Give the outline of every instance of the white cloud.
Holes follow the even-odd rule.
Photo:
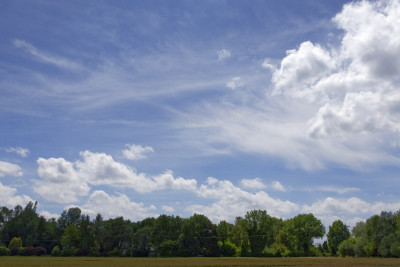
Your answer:
[[[79,197],[85,196],[90,192],[90,188],[86,181],[79,176],[72,163],[62,158],[52,158],[48,159],[40,158],[37,161],[38,167],[37,171],[42,180],[35,180],[34,183],[33,190],[44,198],[58,203],[72,203],[78,201]]]
[[[266,188],[266,186],[259,177],[254,179],[242,179],[240,183],[242,187],[253,189],[262,189]]]
[[[298,97],[307,99],[313,102],[315,93],[311,88],[316,82],[330,73],[335,68],[335,62],[330,55],[328,51],[324,50],[320,45],[315,45],[308,41],[301,44],[298,50],[287,50],[287,56],[281,61],[280,68],[275,70],[273,74],[272,81],[274,85],[273,95],[282,94],[289,95],[293,97]]]
[[[2,206],[6,206],[10,208],[14,208],[17,205],[21,205],[23,208],[29,201],[33,201],[29,196],[25,195],[16,195],[17,191],[17,189],[12,187],[7,186],[0,183],[0,202]]]
[[[175,210],[173,207],[165,205],[164,204],[161,208],[166,212],[169,213],[173,213]]]
[[[82,211],[92,216],[96,216],[97,213],[101,213],[104,218],[115,218],[121,216],[125,219],[129,219],[133,221],[137,221],[142,220],[148,217],[155,217],[158,215],[153,212],[156,208],[154,205],[146,206],[142,203],[138,203],[130,201],[129,197],[125,194],[115,195],[110,195],[105,192],[101,190],[95,190],[90,196],[88,201],[82,207]]]
[[[155,151],[154,150],[152,147],[148,146],[142,147],[144,146],[138,145],[133,145],[127,144],[128,149],[121,151],[123,152],[123,156],[128,159],[133,160],[144,159],[148,157],[144,154],[150,153]]]
[[[55,213],[51,213],[47,211],[40,211],[39,214],[49,220],[50,219],[54,218],[56,219],[60,217],[60,215]]]
[[[9,176],[22,176],[23,174],[21,167],[15,164],[7,162],[1,161],[0,162],[0,177]]]
[[[12,153],[12,152],[16,153],[22,157],[27,157],[30,152],[29,153],[29,149],[18,147],[11,147],[9,148],[5,148],[5,151],[8,152]]]
[[[302,212],[307,213],[312,212],[315,216],[322,215],[347,215],[345,216],[354,215],[358,215],[375,214],[379,213],[384,210],[396,211],[400,209],[400,203],[390,203],[376,202],[372,204],[355,197],[344,199],[339,199],[328,197],[324,199],[316,202],[311,205],[312,206],[304,205],[302,208]]]
[[[240,77],[235,77],[233,78],[225,85],[229,88],[233,89],[233,90],[244,86],[244,84]]]
[[[83,161],[70,162],[62,158],[51,158],[47,159],[41,158],[37,159],[38,168],[37,173],[43,179],[35,181],[34,191],[42,196],[46,199],[62,203],[69,203],[76,202],[79,198],[88,194],[91,186],[107,185],[120,188],[131,188],[138,192],[142,193],[151,192],[157,190],[172,189],[181,190],[179,189],[192,190],[196,188],[197,181],[193,179],[185,179],[181,177],[175,178],[172,172],[168,170],[161,174],[156,176],[150,176],[143,173],[137,173],[136,170],[114,160],[111,156],[104,153],[95,153],[88,151],[84,151],[80,153]]]
[[[23,40],[15,39],[14,41],[13,39],[13,44],[17,47],[22,49],[33,56],[37,60],[41,62],[52,64],[58,67],[77,71],[82,71],[84,68],[78,64],[74,62],[64,58],[52,56],[42,52],[37,49],[36,47],[29,43]]]
[[[271,185],[271,188],[275,190],[276,191],[286,192],[286,188],[278,181],[273,181]]]
[[[267,58],[263,67],[274,68],[270,87],[262,98],[263,85],[245,90],[238,90],[218,101],[200,106],[189,115],[183,115],[183,119],[188,127],[184,133],[190,138],[200,132],[198,145],[199,149],[224,153],[233,153],[240,152],[264,154],[282,158],[289,168],[300,168],[308,170],[323,169],[332,164],[358,170],[384,165],[400,165],[400,159],[391,149],[397,142],[400,129],[400,93],[398,89],[400,85],[400,24],[396,22],[400,16],[399,0],[375,3],[363,1],[349,4],[333,20],[339,28],[343,30],[342,41],[338,44],[315,44],[309,41],[301,43],[297,49],[289,50],[276,69]],[[232,89],[237,88],[241,78],[236,77],[226,85]]]
[[[265,58],[262,64],[262,66],[263,68],[268,69],[274,72],[275,70],[276,72],[276,66],[272,64],[270,59],[269,58]]]
[[[317,94],[323,93],[323,104],[309,122],[309,134],[313,137],[325,137],[335,135],[371,134],[382,132],[389,132],[398,133],[400,129],[400,111],[398,107],[400,103],[399,82],[398,77],[400,73],[400,26],[398,22],[400,15],[400,5],[399,1],[378,2],[374,3],[364,1],[347,4],[342,11],[333,19],[344,32],[341,47],[337,49],[335,59],[337,68],[333,71],[332,75],[321,77],[315,76],[316,81],[312,86],[308,86],[310,94],[317,98]]]
[[[231,57],[231,54],[229,50],[223,49],[222,50],[218,50],[217,53],[219,62],[220,61],[222,61],[226,59]]]
[[[202,184],[196,193],[200,197],[208,199],[216,199],[216,201],[209,205],[192,205],[187,208],[188,211],[200,213],[205,215],[215,222],[222,220],[234,221],[235,217],[243,215],[248,211],[254,209],[264,209],[271,215],[281,217],[294,212],[298,209],[298,205],[289,201],[284,201],[270,197],[266,192],[262,191],[255,193],[251,193],[243,190],[233,185],[230,181],[226,180],[220,181],[213,178],[206,183],[208,184]]]
[[[343,188],[328,186],[323,186],[321,187],[311,188],[307,190],[312,191],[316,191],[329,192],[333,192],[339,194],[347,194],[347,193],[360,191],[360,189],[359,188],[351,187]]]

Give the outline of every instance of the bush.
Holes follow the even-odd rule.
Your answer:
[[[234,257],[238,255],[238,249],[235,244],[234,244],[229,241],[225,241],[224,243],[220,241],[218,243],[219,248],[220,246],[221,253],[223,256],[230,257]]]
[[[343,241],[339,244],[338,249],[339,254],[341,257],[350,256],[355,256],[356,252],[356,247],[355,245],[356,241],[354,238],[350,238],[348,239]]]
[[[88,256],[90,254],[90,250],[87,248],[82,248],[81,250],[80,248],[76,254],[76,256]]]
[[[58,247],[60,246],[56,246],[52,249],[51,254],[53,256],[60,256],[61,252],[60,248]]]
[[[25,248],[23,247],[19,247],[17,253],[17,255],[22,256],[26,255],[25,254]]]
[[[38,256],[45,255],[46,253],[46,249],[42,247],[34,247],[33,250],[33,255]]]
[[[274,257],[287,257],[290,255],[290,251],[282,244],[280,244],[274,243],[271,247],[265,250],[265,254],[268,254],[273,256]]]
[[[9,256],[10,254],[10,249],[4,246],[0,246],[0,256]]]
[[[13,237],[8,246],[9,250],[10,249],[14,247],[18,247],[16,248],[22,247],[22,239],[19,237]]]
[[[74,256],[75,256],[78,251],[79,250],[74,247],[70,247],[68,248],[63,248],[61,252],[61,256],[65,257]]]
[[[16,247],[12,247],[8,248],[10,249],[10,256],[13,256],[18,255],[18,251],[20,250],[20,247],[18,247],[14,246]]]

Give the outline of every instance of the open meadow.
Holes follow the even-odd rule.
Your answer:
[[[5,266],[9,267],[16,266],[81,266],[89,267],[110,266],[118,266],[122,267],[133,266],[137,267],[144,266],[224,266],[314,266],[353,266],[361,266],[365,267],[374,266],[400,266],[400,259],[386,258],[308,258],[223,258],[205,258],[200,257],[192,258],[113,258],[109,257],[105,258],[81,257],[21,257],[13,256],[11,257],[0,257],[0,266]]]

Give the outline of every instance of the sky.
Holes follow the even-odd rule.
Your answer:
[[[188,217],[195,213],[203,214],[216,223],[223,219],[230,222],[254,209],[266,210],[271,216],[287,219],[302,213],[312,213],[327,226],[339,219],[350,226],[383,211],[399,211],[400,202],[400,1],[256,1],[178,1],[26,1],[2,0],[0,6],[0,205],[11,208],[38,200],[38,212],[47,218],[58,217],[64,209],[77,206],[93,217],[99,212],[106,218],[122,217],[135,221],[164,214]]]

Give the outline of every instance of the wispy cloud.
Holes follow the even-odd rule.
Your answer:
[[[23,40],[15,39],[14,41],[13,39],[13,44],[17,47],[32,55],[34,59],[35,59],[41,62],[51,64],[56,66],[60,68],[67,69],[75,71],[81,71],[85,69],[79,64],[68,59],[60,57],[49,55],[37,49],[36,47],[29,43]]]
[[[231,57],[231,54],[229,50],[223,49],[222,50],[218,50],[217,53],[219,62],[220,61],[222,61]]]
[[[12,153],[16,153],[22,157],[26,157],[28,156],[30,152],[29,149],[18,147],[12,147],[8,148],[5,148],[5,151],[8,152]]]

